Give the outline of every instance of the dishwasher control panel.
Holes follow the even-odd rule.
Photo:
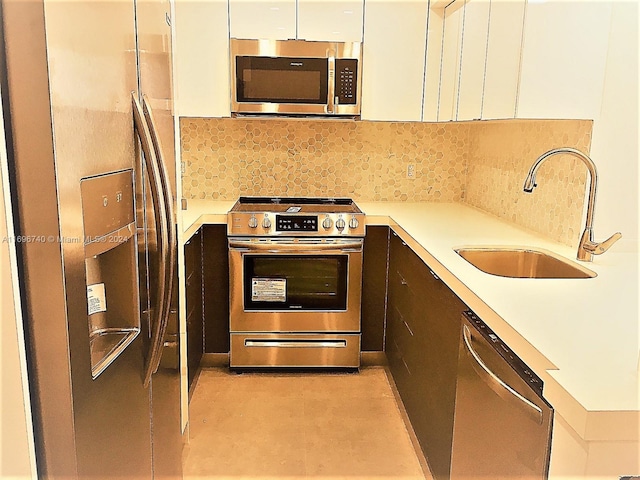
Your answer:
[[[491,342],[495,349],[501,356],[518,374],[522,378],[528,383],[530,387],[542,395],[543,386],[543,382],[516,354],[472,311],[464,311],[463,315],[487,341]]]

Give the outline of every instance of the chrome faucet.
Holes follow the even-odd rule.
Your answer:
[[[599,243],[594,242],[592,229],[593,221],[593,214],[597,184],[597,173],[595,164],[590,157],[578,150],[571,148],[557,148],[549,151],[543,154],[535,161],[530,170],[524,184],[523,189],[525,193],[532,193],[536,185],[536,175],[537,171],[543,162],[550,157],[557,154],[569,154],[583,161],[587,167],[590,177],[590,183],[589,194],[586,217],[586,224],[579,243],[577,254],[577,260],[592,262],[594,254],[601,254],[608,250],[614,243],[623,236],[619,231],[603,242]]]

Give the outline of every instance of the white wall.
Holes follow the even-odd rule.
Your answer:
[[[639,227],[639,151],[638,146],[639,138],[638,79],[639,57],[638,32],[640,3],[634,2],[617,2],[613,4],[610,34],[601,110],[594,122],[591,155],[598,168],[599,182],[594,219],[594,234],[596,241],[601,241],[617,231],[622,231],[623,237],[614,248],[617,250],[638,251]]]

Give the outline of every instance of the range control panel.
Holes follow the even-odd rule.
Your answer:
[[[276,231],[281,232],[297,231],[318,232],[318,217],[315,215],[276,215]]]
[[[287,235],[314,236],[350,236],[363,237],[365,233],[365,216],[361,213],[336,213],[302,214],[284,214],[269,212],[229,212],[228,217],[228,227],[227,231],[229,235],[258,235],[262,236]]]

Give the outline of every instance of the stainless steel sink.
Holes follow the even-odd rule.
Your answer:
[[[591,278],[596,277],[596,273],[578,264],[546,250],[535,250],[524,247],[467,247],[454,249],[461,257],[478,269],[486,273],[499,276],[515,278]]]

